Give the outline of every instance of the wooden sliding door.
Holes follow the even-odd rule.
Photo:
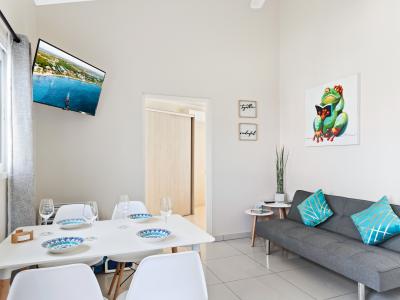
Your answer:
[[[158,111],[154,110],[146,110],[146,204],[151,213],[156,214],[160,214],[160,198],[167,196],[172,199],[173,213],[184,215],[190,215],[192,209],[191,188],[192,142],[192,117],[189,115]]]

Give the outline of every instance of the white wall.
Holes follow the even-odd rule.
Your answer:
[[[271,0],[265,9],[258,11],[250,10],[248,0],[173,0],[167,1],[145,0],[101,0],[93,2],[43,7],[37,9],[38,30],[41,37],[107,71],[105,84],[96,118],[37,105],[35,109],[35,120],[37,124],[37,198],[52,197],[58,202],[90,200],[97,200],[100,204],[102,217],[108,217],[119,194],[128,193],[138,199],[144,199],[144,159],[142,94],[147,93],[197,97],[211,99],[213,146],[213,233],[217,235],[248,232],[250,227],[250,219],[242,212],[256,202],[272,196],[274,192],[273,161],[274,148],[279,136],[278,69],[279,59],[278,0]],[[242,98],[259,100],[259,142],[238,142],[238,115],[237,100]]]
[[[398,17],[400,10],[400,1],[392,0],[337,0],[333,1],[313,0],[280,0],[280,107],[281,143],[285,144],[290,150],[287,179],[290,193],[298,189],[314,190],[321,187],[325,192],[374,200],[378,200],[383,194],[387,194],[393,202],[400,203],[400,189],[398,171],[400,163],[400,143],[397,132],[400,107],[398,92],[400,81],[399,64],[400,66],[400,21]],[[314,147],[308,148],[304,146],[304,98],[306,89],[355,73],[361,73],[360,138],[360,146]]]
[[[0,8],[3,13],[6,17],[13,28],[18,34],[23,34],[27,35],[32,43],[36,43],[36,21],[35,6],[33,0],[0,0]]]

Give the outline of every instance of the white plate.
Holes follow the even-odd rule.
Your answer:
[[[146,241],[153,242],[163,241],[164,240],[171,236],[171,232],[169,230],[160,228],[152,228],[148,229],[145,229],[138,232],[137,235],[138,236],[142,239]]]
[[[139,214],[135,214],[129,215],[128,219],[129,218],[132,221],[136,223],[142,223],[147,221],[151,219],[152,219],[153,216],[151,214],[145,213],[141,213]]]
[[[66,219],[58,221],[57,224],[63,229],[73,229],[82,227],[88,225],[87,221],[82,218],[73,218],[69,219]]]
[[[59,237],[61,238],[57,238],[46,241],[42,243],[42,247],[47,249],[49,253],[59,254],[68,252],[73,250],[82,245],[84,241],[84,238],[78,237]]]

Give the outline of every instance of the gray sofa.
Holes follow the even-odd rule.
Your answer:
[[[304,226],[298,211],[297,206],[313,193],[302,191],[296,191],[291,209],[286,219],[282,220],[274,220],[256,223],[256,234],[266,239],[266,251],[268,256],[270,252],[270,241],[313,262],[358,282],[358,296],[360,300],[365,300],[365,286],[381,292],[400,287],[400,236],[395,237],[377,246],[370,246],[363,244],[360,235],[349,216],[369,207],[373,202],[343,197],[325,195],[327,202],[335,214],[325,222],[314,228]],[[391,205],[397,215],[400,215],[400,206]]]

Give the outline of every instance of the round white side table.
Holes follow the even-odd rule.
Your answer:
[[[253,222],[252,231],[251,235],[252,235],[251,239],[251,243],[252,247],[254,247],[255,239],[255,229],[258,218],[259,217],[268,217],[273,215],[274,214],[273,211],[267,210],[249,209],[245,211],[245,213],[251,216],[253,216]]]
[[[291,208],[291,203],[285,203],[275,202],[273,203],[267,203],[263,204],[263,207],[274,208],[279,210],[279,215],[280,219],[285,219],[287,215],[286,210],[286,209]]]

